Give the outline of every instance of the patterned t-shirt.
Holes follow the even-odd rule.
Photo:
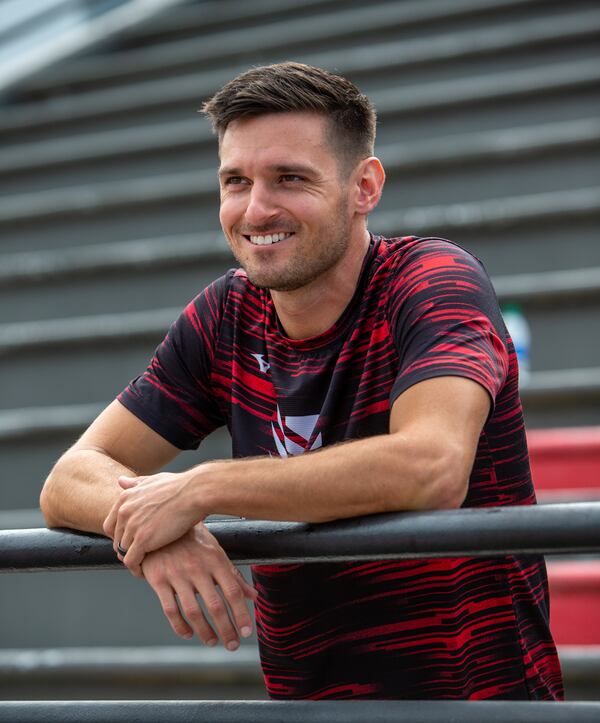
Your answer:
[[[172,326],[145,373],[133,381],[119,397],[122,404],[171,443],[182,449],[195,448],[213,429],[226,424],[231,434],[234,457],[303,454],[337,442],[388,433],[391,404],[413,384],[432,377],[453,375],[473,379],[489,392],[492,407],[480,438],[464,507],[535,504],[525,437],[514,348],[504,326],[492,286],[480,262],[458,246],[444,239],[407,237],[392,239],[372,236],[354,296],[336,323],[321,335],[300,341],[287,338],[279,322],[269,292],[251,284],[242,270],[231,270],[195,298]],[[255,609],[261,660],[268,692],[272,698],[561,699],[563,694],[559,663],[548,626],[548,593],[544,561],[538,556],[495,557],[256,566],[252,571],[259,596]]]

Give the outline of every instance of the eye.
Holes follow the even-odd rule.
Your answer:
[[[284,174],[280,176],[280,180],[284,182],[301,182],[305,180],[303,177],[296,174]]]
[[[227,186],[238,185],[243,185],[248,183],[247,179],[239,176],[231,176],[223,179],[223,185]]]

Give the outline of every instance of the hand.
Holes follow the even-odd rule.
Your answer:
[[[252,621],[245,599],[255,600],[258,592],[245,581],[238,569],[233,565],[216,539],[201,522],[175,542],[147,555],[142,564],[143,574],[158,596],[165,614],[175,633],[188,640],[195,633],[206,645],[213,646],[221,639],[228,650],[236,650],[239,646],[239,636],[248,637],[252,629]],[[198,593],[212,619],[212,627],[206,618],[196,597]]]
[[[103,525],[104,533],[113,538],[113,546],[119,558],[138,577],[142,576],[141,563],[146,553],[160,548],[178,539],[196,523],[203,519],[204,515],[194,508],[192,501],[191,479],[190,473],[164,473],[143,477],[119,477],[118,481],[123,490],[118,499],[111,509]],[[128,552],[123,556],[118,549],[119,546]]]

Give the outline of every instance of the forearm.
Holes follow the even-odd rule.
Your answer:
[[[426,445],[421,441],[414,441],[400,435],[381,435],[366,439],[333,446],[320,451],[289,458],[259,458],[212,463],[205,472],[201,466],[191,478],[198,506],[209,514],[220,513],[252,518],[317,522],[389,511],[459,507],[465,497],[468,474],[446,449],[436,449],[435,442]]]
[[[99,451],[88,449],[72,449],[65,453],[56,464],[45,483],[40,499],[40,506],[49,527],[66,527],[95,533],[104,534],[102,526],[105,518],[122,491],[117,482],[119,475],[134,475],[134,471]]]

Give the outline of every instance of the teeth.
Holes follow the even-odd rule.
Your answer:
[[[289,233],[283,232],[278,234],[266,235],[262,235],[252,236],[249,237],[252,244],[259,245],[269,245],[283,240],[290,237],[293,234]]]

